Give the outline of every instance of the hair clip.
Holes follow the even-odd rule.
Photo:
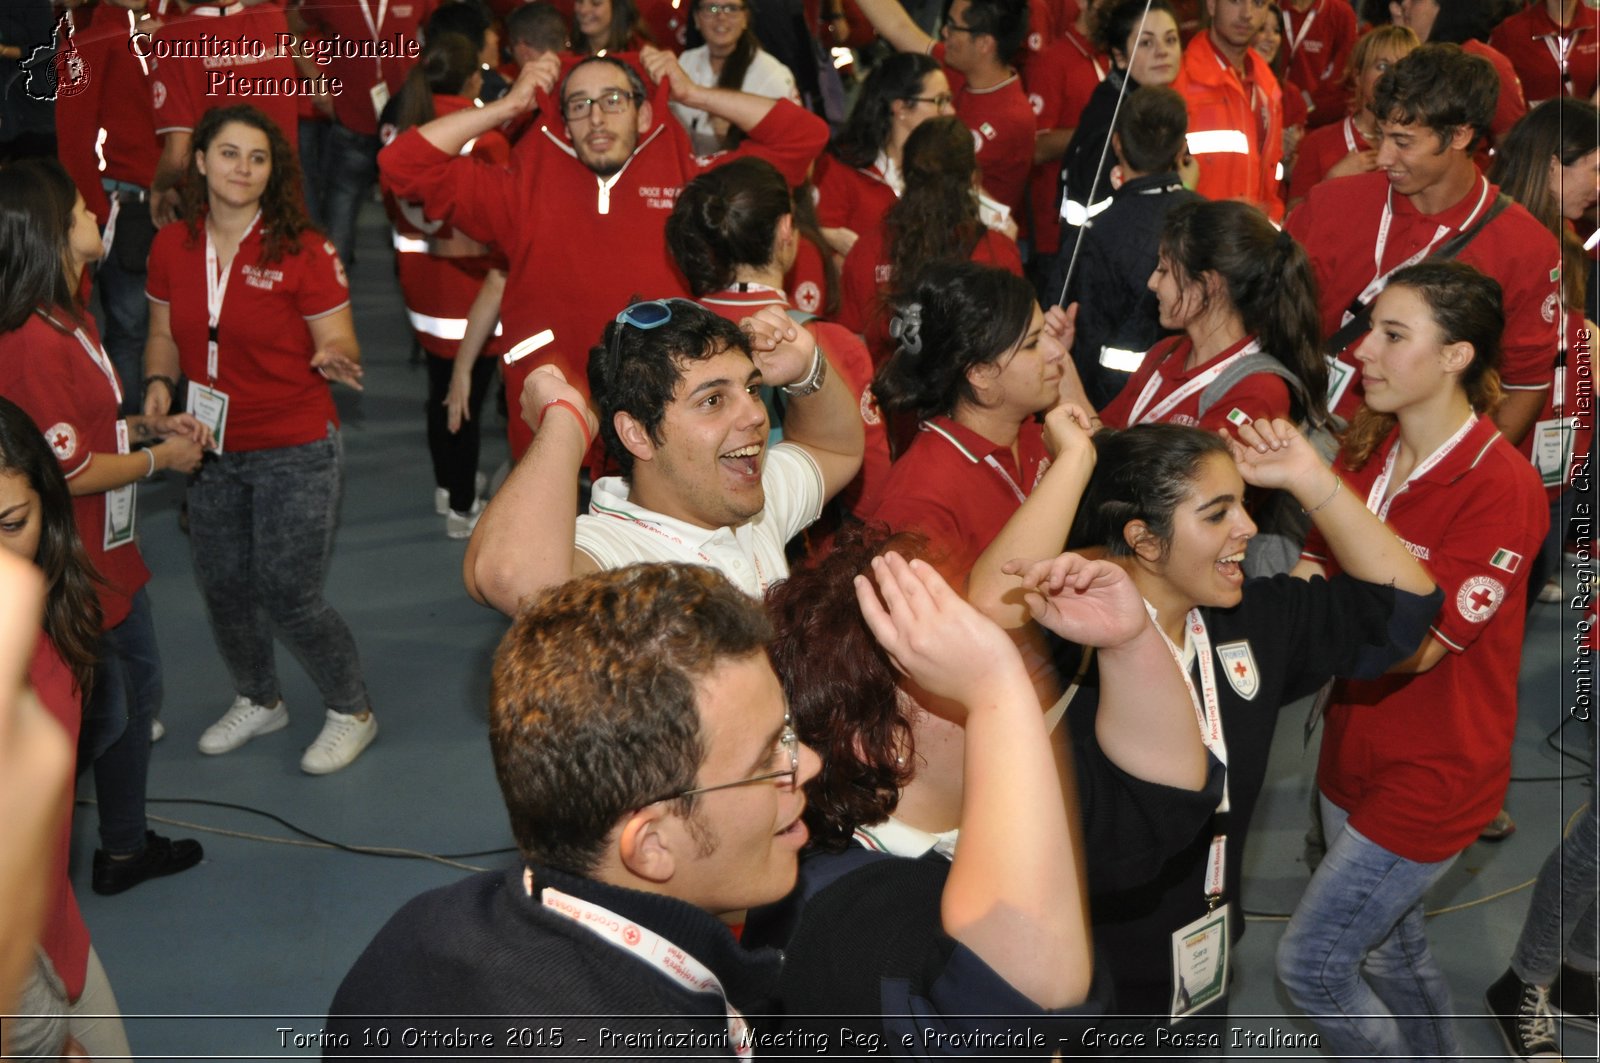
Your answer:
[[[899,308],[889,324],[889,335],[899,343],[901,349],[913,356],[920,354],[922,349],[920,333],[922,306],[917,302],[911,302]]]

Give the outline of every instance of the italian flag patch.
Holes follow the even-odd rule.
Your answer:
[[[1520,554],[1501,548],[1494,553],[1490,560],[1492,566],[1508,573],[1516,573],[1523,559]]]
[[[1226,419],[1235,426],[1242,426],[1249,423],[1252,419],[1243,411],[1235,406],[1227,415]]]

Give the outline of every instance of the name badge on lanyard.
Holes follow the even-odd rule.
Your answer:
[[[191,380],[189,384],[187,403],[189,412],[211,429],[215,439],[214,452],[223,453],[229,395],[215,387],[220,371],[220,319],[233,269],[233,259],[221,264],[208,221],[206,225],[206,263],[207,349],[206,368],[208,383],[203,385]],[[241,249],[260,220],[259,209],[238,242]]]
[[[1200,1011],[1222,997],[1226,990],[1230,943],[1228,908],[1225,901],[1226,834],[1216,833],[1208,847],[1204,889],[1207,913],[1174,932],[1171,938],[1172,965],[1170,1015],[1174,1022]],[[1204,746],[1227,769],[1228,754],[1220,718],[1220,702],[1209,635],[1199,609],[1191,609],[1185,619],[1186,641],[1193,646],[1200,673],[1200,687],[1197,691],[1181,652],[1157,625],[1184,678],[1196,713]],[[1217,812],[1226,814],[1230,807],[1226,780]],[[1154,620],[1154,610],[1147,604]]]
[[[131,483],[105,492],[105,515],[103,539],[103,549],[109,550],[129,544],[134,540],[136,516],[136,485]],[[120,419],[116,422],[117,454],[130,454],[130,439],[126,420]]]
[[[1487,178],[1480,177],[1480,196],[1472,211],[1456,230],[1448,225],[1438,225],[1434,235],[1425,246],[1388,271],[1382,267],[1394,214],[1392,186],[1387,192],[1386,201],[1374,247],[1374,277],[1357,297],[1355,303],[1362,307],[1369,306],[1387,284],[1389,277],[1400,270],[1423,261],[1452,231],[1467,231],[1489,199],[1489,184]],[[1341,326],[1349,323],[1356,315],[1350,310],[1345,310],[1341,320]]]
[[[376,118],[381,121],[382,113],[390,98],[389,89],[384,79],[382,60],[377,53],[382,49],[374,48],[374,59],[376,66],[376,81],[369,90],[369,94]],[[359,9],[375,43],[377,43],[381,27],[387,12],[388,0],[379,0],[378,11],[375,18],[367,0],[358,0]]]

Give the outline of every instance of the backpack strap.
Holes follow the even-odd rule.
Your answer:
[[[1224,368],[1217,378],[1204,388],[1199,398],[1198,414],[1201,418],[1218,402],[1239,383],[1251,376],[1264,373],[1276,376],[1284,380],[1303,409],[1310,409],[1304,385],[1290,370],[1275,358],[1260,352],[1255,352],[1239,358]]]

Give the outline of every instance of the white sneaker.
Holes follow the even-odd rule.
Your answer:
[[[262,706],[240,695],[221,719],[203,732],[198,744],[200,752],[210,755],[223,754],[239,748],[254,737],[283,729],[289,722],[286,706],[281,700],[275,707]]]
[[[1541,588],[1536,596],[1538,602],[1547,604],[1561,602],[1563,598],[1563,589],[1559,578],[1552,577]]]
[[[151,721],[151,740],[152,744],[161,740],[165,734],[165,728],[160,718],[156,718]]]
[[[468,513],[461,513],[452,510],[448,514],[446,520],[446,534],[449,539],[458,540],[470,538],[484,509],[484,502],[479,498]]]
[[[375,715],[369,710],[364,717],[327,710],[325,723],[317,738],[306,750],[301,761],[301,769],[308,774],[319,775],[335,772],[350,765],[376,737],[378,728]]]
[[[450,512],[448,488],[436,487],[434,494],[434,506],[436,514],[440,516],[447,516]],[[475,498],[480,499],[484,497],[488,481],[486,475],[482,472],[477,472],[474,479],[474,488]]]

